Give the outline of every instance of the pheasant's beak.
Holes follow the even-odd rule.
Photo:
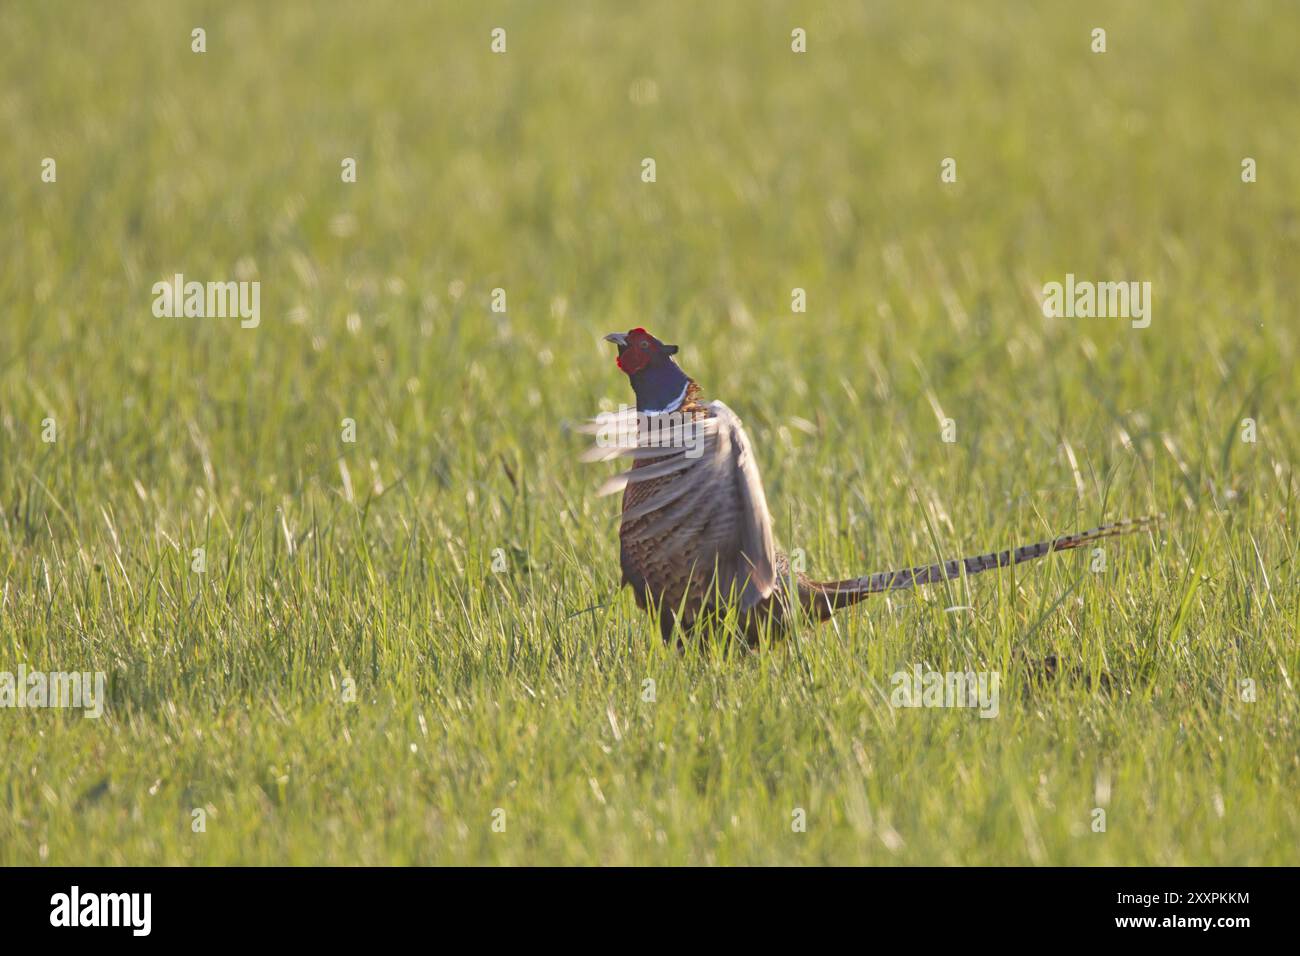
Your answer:
[[[627,333],[614,332],[604,336],[604,340],[616,344],[620,349],[627,348]]]

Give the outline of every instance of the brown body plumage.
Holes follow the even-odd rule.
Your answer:
[[[624,491],[620,537],[623,583],[632,588],[639,607],[658,615],[665,640],[677,625],[687,631],[719,611],[736,609],[747,637],[754,642],[765,629],[780,637],[796,608],[819,621],[875,593],[922,585],[1023,562],[1146,526],[1152,518],[1123,521],[1017,548],[929,565],[828,582],[816,581],[790,569],[788,558],[774,543],[770,517],[756,461],[740,420],[721,402],[704,403],[700,388],[670,360],[675,351],[641,329],[606,336],[620,346],[619,367],[629,374],[638,398],[638,407],[592,427],[591,431],[617,430],[636,437],[634,441],[601,442],[584,457],[591,461],[630,456],[633,467],[602,485],[601,494]]]

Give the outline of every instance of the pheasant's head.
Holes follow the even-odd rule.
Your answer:
[[[626,333],[611,333],[604,338],[618,346],[617,366],[627,374],[637,396],[638,408],[643,411],[662,411],[674,408],[681,402],[690,380],[671,358],[678,350],[678,346],[665,344],[639,326]]]
[[[678,346],[665,344],[642,328],[638,327],[626,333],[611,333],[605,336],[605,340],[615,343],[619,348],[617,361],[618,367],[628,375],[633,376],[653,365],[671,364],[670,357],[678,351]]]

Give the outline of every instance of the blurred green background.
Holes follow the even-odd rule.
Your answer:
[[[784,863],[1297,863],[1296,495],[1300,88],[1294,45],[1300,11],[1292,2],[911,3],[6,3],[0,23],[0,668],[103,669],[110,677],[110,713],[100,722],[58,712],[0,711],[0,863]],[[1150,511],[1169,515],[1162,534],[1109,543],[1107,572],[1090,575],[1085,557],[876,602],[760,656],[712,642],[678,655],[619,592],[614,503],[591,498],[601,470],[580,464],[572,423],[630,395],[601,334],[640,325],[683,347],[680,364],[748,424],[782,541],[828,579],[988,550]],[[914,663],[1005,672],[1002,716],[890,708],[888,675]],[[1065,276],[1153,283],[1153,322],[1043,318],[1037,294]],[[262,321],[154,318],[151,285],[180,272],[193,281],[260,280]],[[1042,689],[1025,682],[1019,661],[1054,653],[1083,676]],[[808,833],[790,833],[792,807],[809,811]],[[958,182],[939,182],[943,158],[957,159]],[[357,183],[340,182],[342,158],[357,159]],[[793,287],[807,289],[808,312],[791,313]],[[1107,833],[1089,829],[1096,806],[1109,810]],[[1242,158],[1257,160],[1258,182],[1242,183]],[[1258,442],[1239,441],[1244,417],[1257,422]],[[791,52],[793,28],[807,30],[807,53]],[[57,183],[41,182],[43,158],[57,160]],[[506,289],[506,314],[490,311],[492,289]],[[641,182],[642,158],[656,159],[657,182]]]

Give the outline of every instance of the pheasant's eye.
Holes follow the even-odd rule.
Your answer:
[[[643,350],[648,350],[650,346],[649,340],[643,340],[639,342],[639,347]]]

